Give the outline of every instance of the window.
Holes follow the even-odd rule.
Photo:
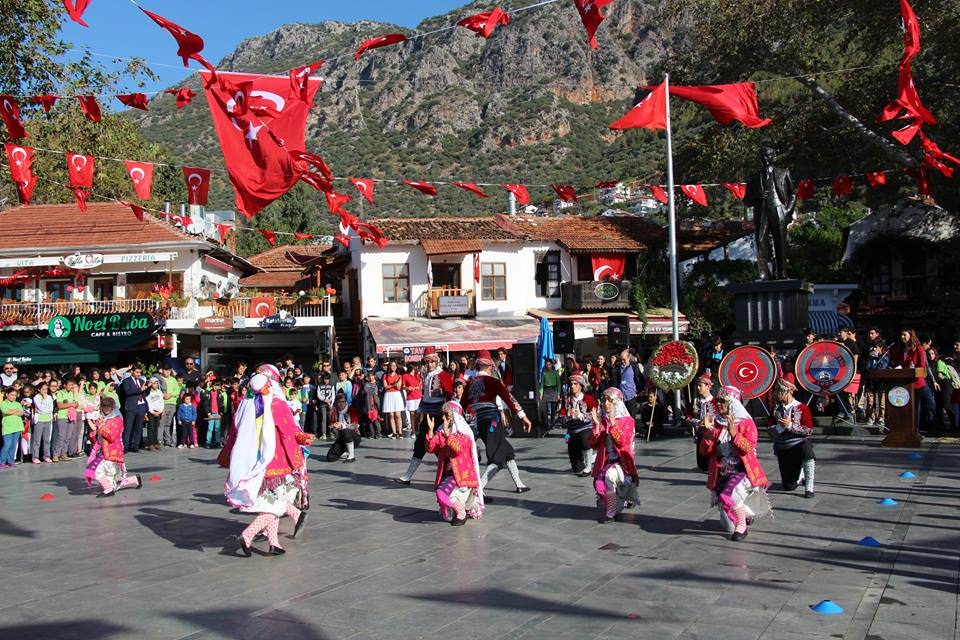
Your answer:
[[[580,254],[576,256],[577,262],[577,281],[582,282],[589,282],[593,281],[593,271],[592,258],[591,254]]]
[[[482,263],[481,268],[481,275],[482,297],[485,300],[506,300],[506,267],[505,263]]]
[[[460,263],[432,263],[433,288],[446,288],[459,289],[461,286],[460,267]]]
[[[14,284],[4,287],[0,287],[0,300],[7,302],[20,302],[24,301],[25,289],[25,284]]]
[[[112,300],[114,297],[114,279],[112,278],[99,278],[92,280],[91,287],[93,299],[97,301],[103,301]]]
[[[560,297],[560,284],[561,280],[560,263],[560,251],[548,251],[536,266],[536,271],[537,295],[541,297],[552,298],[556,298]]]
[[[72,292],[68,292],[67,287],[72,285],[72,280],[47,280],[44,284],[46,295],[45,302],[55,302],[66,301],[72,298]]]
[[[383,301],[386,303],[396,303],[409,302],[409,276],[407,264],[384,264],[382,267],[383,279]]]

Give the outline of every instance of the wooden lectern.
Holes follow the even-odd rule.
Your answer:
[[[917,448],[922,446],[923,438],[916,430],[916,413],[913,383],[924,378],[925,369],[875,369],[870,372],[870,381],[882,392],[885,409],[885,422],[889,432],[881,443],[882,447]]]

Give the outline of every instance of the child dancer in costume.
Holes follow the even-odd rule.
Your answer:
[[[400,477],[393,479],[399,483],[409,485],[426,452],[426,416],[438,417],[444,403],[452,397],[452,387],[444,385],[453,381],[440,374],[443,372],[439,365],[439,358],[434,347],[430,346],[425,348],[423,357],[424,369],[421,380],[421,399],[411,429],[416,431],[410,435],[415,435],[413,454],[406,470]]]
[[[267,534],[270,555],[282,555],[286,551],[280,546],[278,535],[280,517],[286,514],[295,522],[294,538],[306,522],[306,513],[294,505],[300,493],[306,491],[307,481],[304,455],[300,445],[310,445],[314,439],[300,430],[290,411],[279,385],[279,377],[259,372],[251,378],[250,385],[253,396],[242,400],[236,415],[236,434],[229,456],[230,465],[225,494],[229,503],[243,511],[260,514],[240,535],[238,541],[245,556],[250,557],[253,538],[262,531]]]
[[[604,391],[602,398],[602,415],[594,409],[592,415],[593,426],[589,441],[590,446],[597,452],[592,474],[599,507],[601,511],[598,522],[602,524],[614,519],[623,509],[627,501],[638,503],[637,489],[639,480],[633,453],[633,444],[635,432],[635,423],[624,403],[622,392],[614,386]]]
[[[796,388],[794,375],[788,373],[778,381],[776,390],[778,401],[770,421],[770,434],[774,442],[774,452],[777,457],[784,491],[793,491],[799,484],[802,476],[805,491],[804,498],[813,498],[815,494],[815,458],[811,436],[813,432],[813,417],[808,407],[794,398]]]
[[[442,518],[457,527],[465,524],[468,513],[473,519],[481,519],[484,507],[483,493],[479,483],[479,464],[474,434],[464,419],[462,406],[457,402],[451,401],[444,404],[441,412],[442,428],[439,432],[434,432],[435,420],[433,416],[427,416],[427,451],[436,454],[438,458],[438,468],[435,483],[435,489]]]
[[[564,399],[563,407],[568,453],[572,470],[580,477],[592,476],[596,453],[590,445],[589,440],[593,426],[592,415],[597,407],[597,402],[594,396],[584,391],[585,385],[585,378],[577,373],[569,377],[569,393]]]
[[[143,486],[140,475],[128,476],[126,471],[122,438],[124,426],[123,418],[117,409],[115,401],[109,397],[102,397],[99,409],[101,417],[92,424],[90,430],[90,437],[93,447],[87,461],[84,476],[89,487],[96,481],[103,491],[96,497],[103,498],[114,496],[118,489],[132,487],[139,489]]]
[[[762,516],[771,510],[765,491],[769,484],[755,453],[758,435],[755,422],[740,402],[740,392],[734,387],[724,386],[716,400],[717,414],[716,419],[707,415],[700,447],[701,454],[710,458],[707,487],[712,493],[712,506],[716,505],[735,526],[730,540],[739,541],[747,536],[747,519],[751,514]]]

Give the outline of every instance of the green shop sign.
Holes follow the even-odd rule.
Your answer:
[[[149,314],[139,313],[119,313],[113,314],[78,315],[74,316],[57,316],[48,321],[48,331],[51,338],[59,339],[74,338],[109,338],[132,337],[141,335],[147,337],[153,333],[154,325],[153,319]]]

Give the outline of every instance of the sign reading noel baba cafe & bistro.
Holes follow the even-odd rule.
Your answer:
[[[108,338],[131,337],[141,335],[145,337],[153,333],[154,323],[153,319],[149,314],[141,313],[117,313],[68,316],[57,316],[48,321],[48,331],[51,338],[60,339],[69,338]]]

